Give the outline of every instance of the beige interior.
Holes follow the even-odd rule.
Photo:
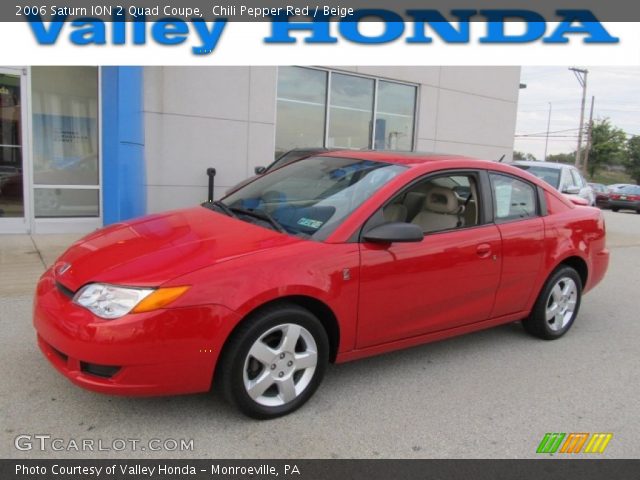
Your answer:
[[[420,226],[425,233],[471,226],[478,224],[478,210],[477,205],[478,191],[474,179],[470,178],[470,185],[471,197],[466,199],[457,195],[453,189],[429,182],[416,185],[414,189],[400,196],[392,203],[386,206],[382,212],[386,222],[409,222]]]

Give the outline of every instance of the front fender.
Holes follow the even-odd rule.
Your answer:
[[[189,291],[176,301],[176,306],[194,305],[215,303],[223,305],[236,313],[241,320],[261,305],[289,296],[305,296],[319,301],[326,305],[336,316],[340,332],[340,351],[354,348],[357,324],[360,260],[358,244],[328,244],[320,242],[305,241],[282,248],[269,250],[206,267],[173,280],[165,285],[191,285]]]

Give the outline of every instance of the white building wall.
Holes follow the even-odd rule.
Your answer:
[[[213,167],[217,170],[215,189],[217,198],[229,187],[251,175],[255,166],[271,164],[275,147],[275,98],[277,71],[276,67],[146,67],[144,83],[145,105],[145,131],[148,209],[149,213],[193,205],[206,200],[206,168]]]
[[[227,188],[251,175],[255,166],[268,164],[273,160],[275,135],[277,67],[146,67],[144,84],[148,211],[154,212],[196,204],[206,198],[206,167],[216,167],[216,197],[221,196]],[[335,67],[335,69],[418,84],[420,97],[417,115],[416,150],[459,154],[496,160],[505,154],[507,160],[511,160],[516,120],[520,73],[520,67]]]

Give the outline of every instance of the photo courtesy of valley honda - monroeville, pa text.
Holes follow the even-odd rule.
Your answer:
[[[98,392],[126,395],[164,395],[219,391],[245,414],[262,419],[286,415],[303,405],[319,386],[329,362],[344,362],[517,321],[532,335],[549,341],[565,335],[577,319],[582,295],[595,287],[604,277],[609,262],[603,215],[597,208],[579,205],[532,174],[510,165],[456,156],[363,151],[330,151],[314,154],[270,171],[227,193],[222,200],[111,225],[76,241],[40,278],[35,298],[34,320],[39,346],[53,366],[73,383]]]

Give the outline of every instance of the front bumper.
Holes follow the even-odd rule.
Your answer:
[[[34,302],[34,325],[37,332],[39,347],[54,367],[76,385],[98,392],[125,395],[164,395],[202,392],[210,389],[216,362],[225,339],[238,320],[237,315],[225,307],[216,305],[161,309],[153,312],[131,314],[116,320],[101,320],[87,310],[74,304],[56,285],[52,273],[49,269],[39,281]]]

